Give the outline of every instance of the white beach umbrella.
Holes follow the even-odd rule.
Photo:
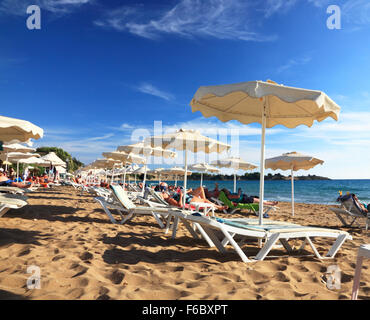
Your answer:
[[[146,159],[132,153],[121,152],[117,151],[112,151],[114,152],[107,152],[103,153],[103,157],[110,158],[115,160],[119,160],[125,167],[130,164],[144,164],[146,163]],[[124,174],[124,179],[123,183],[125,184],[126,176],[126,170]]]
[[[4,143],[26,142],[32,139],[38,139],[43,137],[43,129],[35,125],[28,121],[2,116],[0,116],[0,140]]]
[[[265,134],[266,128],[270,128],[276,125],[282,125],[288,128],[294,128],[300,125],[305,125],[311,127],[315,121],[322,121],[329,117],[337,121],[340,111],[340,107],[323,92],[283,86],[270,81],[265,82],[261,81],[253,81],[234,84],[200,87],[190,103],[193,112],[199,111],[206,117],[216,116],[219,119],[224,122],[235,120],[245,124],[256,123],[262,124],[261,147],[260,174],[260,192],[259,223],[263,224],[264,175],[265,153]]]
[[[27,159],[33,157],[40,157],[40,155],[35,153],[30,153],[16,152],[12,152],[7,154],[7,158],[9,162],[15,163],[16,161],[17,165],[17,173],[16,177],[18,181],[19,173],[19,162],[22,160]]]
[[[117,166],[122,166],[122,162],[121,161],[109,158],[106,158],[102,159],[98,159],[96,160],[88,166],[94,169],[104,169],[105,171],[105,177],[107,183],[108,170],[106,169],[111,168],[112,168],[112,170]],[[111,181],[113,181],[113,176],[112,179]]]
[[[187,152],[190,151],[194,153],[199,152],[210,153],[214,152],[221,153],[230,149],[231,146],[211,138],[201,135],[199,131],[195,130],[190,130],[180,129],[175,132],[158,136],[154,136],[146,139],[145,142],[149,143],[153,147],[160,147],[166,149],[174,149],[185,152],[185,163],[184,186],[184,196],[183,203],[185,208],[186,195],[187,183]]]
[[[8,159],[7,154],[11,152],[19,152],[24,153],[35,152],[36,150],[37,149],[26,146],[22,144],[16,143],[12,143],[14,144],[4,144],[2,149],[4,150],[0,152],[1,153],[6,155],[6,158],[5,163]],[[7,170],[8,165],[6,163],[6,167],[5,170]]]
[[[189,169],[195,172],[199,172],[201,175],[200,186],[204,185],[203,184],[203,174],[206,173],[218,173],[220,170],[217,168],[206,163],[200,163],[189,166]]]
[[[175,177],[175,186],[177,186],[177,180],[178,176],[183,176],[184,178],[184,187],[185,185],[185,177],[189,176],[193,173],[191,171],[187,170],[184,168],[176,167],[175,167],[165,170],[162,171],[161,174],[164,175]]]
[[[144,195],[145,189],[147,170],[147,165],[148,159],[150,156],[167,158],[174,158],[176,157],[176,153],[172,151],[161,148],[163,147],[156,146],[158,147],[153,147],[148,143],[144,141],[142,142],[130,145],[122,146],[117,147],[117,151],[121,152],[132,153],[146,158],[146,163],[144,166],[144,175],[142,191]],[[135,177],[135,184],[136,182],[136,175]]]
[[[323,164],[324,161],[313,157],[295,152],[287,153],[273,158],[266,159],[265,164],[265,169],[279,170],[277,169],[284,170],[291,170],[291,176],[292,198],[292,216],[294,216],[294,171],[302,170],[308,170],[314,167],[319,164]]]
[[[231,168],[235,170],[234,173],[234,194],[236,191],[236,178],[237,170],[244,170],[244,171],[257,169],[259,167],[255,165],[247,162],[240,158],[235,157],[231,157],[226,159],[213,161],[211,164],[217,167],[222,168]]]
[[[66,162],[65,162],[57,156],[55,152],[51,152],[43,156],[42,157],[43,160],[48,162],[53,166],[66,166]]]

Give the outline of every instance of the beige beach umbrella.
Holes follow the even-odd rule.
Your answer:
[[[187,181],[187,172],[188,168],[187,159],[187,155],[188,151],[195,153],[197,152],[212,153],[214,152],[221,153],[230,149],[231,146],[211,138],[201,135],[199,131],[193,130],[180,129],[175,132],[158,136],[155,136],[145,139],[145,142],[150,144],[153,147],[161,147],[165,149],[174,149],[180,151],[184,151],[185,155],[184,193],[184,208],[185,206],[186,197]]]
[[[37,150],[34,148],[28,147],[24,145],[18,143],[14,143],[12,144],[7,144],[3,145],[3,151],[0,152],[2,154],[8,155],[8,153],[13,152],[18,152],[25,153],[34,152]],[[7,170],[8,166],[8,164],[5,164],[6,166],[5,170]],[[5,163],[7,159],[7,155],[6,158]]]
[[[211,164],[217,167],[222,168],[230,168],[235,170],[234,175],[234,194],[236,191],[236,171],[239,170],[247,171],[248,170],[253,170],[259,167],[255,165],[247,162],[240,158],[235,157],[231,157],[226,159],[213,161]]]
[[[189,176],[193,173],[192,172],[183,168],[179,167],[174,167],[166,170],[164,170],[160,173],[163,175],[174,177],[175,177],[175,186],[177,186],[177,180],[178,176],[183,176],[185,181],[185,177]],[[185,182],[184,184],[185,187]]]
[[[294,171],[303,170],[308,170],[320,164],[323,165],[324,161],[311,156],[302,154],[297,152],[293,152],[289,153],[286,153],[280,156],[272,158],[266,159],[265,164],[265,169],[279,170],[277,169],[284,170],[291,170],[291,176],[292,198],[292,216],[294,216]]]
[[[220,170],[217,168],[206,163],[200,163],[189,166],[189,169],[195,172],[199,172],[201,175],[200,186],[204,185],[203,184],[203,174],[206,173],[218,173]]]
[[[112,168],[112,170],[117,166],[122,166],[122,162],[121,161],[109,158],[105,158],[103,159],[98,159],[89,165],[92,169],[104,169],[105,171],[105,178],[107,182],[108,178],[107,180],[108,173],[108,168]]]
[[[4,143],[26,142],[32,139],[38,139],[43,137],[43,129],[35,125],[28,121],[2,116],[0,116],[0,140]]]
[[[114,152],[107,152],[103,153],[103,156],[107,158],[112,158],[110,159],[119,160],[126,167],[127,165],[135,163],[136,164],[144,164],[146,163],[146,159],[140,156],[136,155],[132,153],[121,152],[117,151],[112,151]],[[126,176],[126,170],[124,174],[124,179],[123,183],[125,184]]]
[[[42,157],[43,160],[48,162],[53,166],[66,166],[66,163],[55,154],[55,152],[51,152],[43,156]]]
[[[7,154],[7,158],[9,162],[13,163],[17,163],[17,173],[16,177],[18,181],[19,173],[19,164],[20,160],[29,159],[27,158],[36,157],[40,157],[40,155],[35,153],[30,153],[16,152],[12,152]]]
[[[206,117],[216,116],[219,119],[224,122],[235,120],[245,124],[256,123],[260,123],[262,127],[261,144],[260,177],[260,192],[259,223],[263,224],[264,175],[265,153],[265,134],[266,128],[270,128],[276,125],[282,125],[288,128],[294,128],[300,125],[305,125],[311,127],[315,121],[320,122],[330,117],[337,121],[340,111],[340,107],[322,91],[303,89],[279,85],[272,81],[268,80],[267,82],[259,81],[253,81],[227,85],[209,86],[200,87],[193,98],[190,103],[193,112],[199,111]]]
[[[145,169],[144,175],[142,191],[144,195],[145,189],[147,170],[147,165],[148,159],[150,156],[167,158],[174,158],[178,155],[174,152],[169,150],[163,149],[162,147],[156,146],[158,147],[153,147],[148,143],[144,141],[142,142],[130,145],[122,146],[117,147],[117,151],[129,153],[132,153],[136,155],[142,156],[146,158],[146,163],[144,166],[144,171]]]

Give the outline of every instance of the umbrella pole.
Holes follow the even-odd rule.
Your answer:
[[[236,173],[234,173],[234,193],[236,193]]]
[[[202,188],[203,182],[203,173],[201,173],[201,178],[200,185]]]
[[[17,162],[17,174],[16,179],[18,183],[19,171],[19,159]]]
[[[294,173],[293,168],[292,166],[291,173],[291,179],[292,195],[292,215],[294,218]]]
[[[146,180],[147,170],[147,164],[145,164],[145,168],[144,177],[142,189],[142,194],[144,197],[145,189]],[[135,176],[135,185],[136,183],[136,174]]]
[[[8,151],[6,154],[6,162],[5,171],[9,170],[8,169]]]
[[[259,225],[263,225],[263,218],[264,208],[263,204],[264,198],[264,183],[265,161],[265,144],[266,122],[266,106],[267,98],[264,98],[264,109],[262,115],[262,124],[261,145],[261,150],[260,171],[260,191],[259,196],[260,200],[259,205]]]
[[[124,177],[123,184],[123,188],[125,188],[126,178],[126,174],[127,168],[125,165]]]
[[[183,208],[185,208],[186,201],[187,185],[187,171],[188,173],[187,166],[187,150],[185,150],[185,170],[184,183],[184,187],[183,204]]]

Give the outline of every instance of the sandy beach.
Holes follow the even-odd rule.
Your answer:
[[[173,240],[160,229],[152,217],[138,217],[124,225],[113,225],[91,195],[82,195],[71,187],[58,187],[51,189],[44,189],[29,194],[28,206],[18,210],[11,210],[0,219],[0,299],[120,299],[124,300],[201,299],[205,300],[222,299],[229,300],[284,299],[325,300],[350,299],[358,246],[370,242],[369,236],[363,228],[341,228],[352,235],[353,241],[347,240],[334,259],[321,261],[312,256],[288,256],[281,250],[273,250],[272,257],[260,262],[245,264],[231,248],[226,255],[221,255],[216,249],[208,247],[205,241],[192,239],[184,227],[179,228],[178,237]],[[280,203],[278,212],[271,215],[272,219],[292,222],[304,225],[340,228],[339,220],[325,205],[296,204],[296,218],[291,218],[290,203]],[[329,265],[338,265],[342,271],[341,290],[328,290],[325,281],[325,273]],[[41,274],[41,289],[27,290],[27,268],[32,265],[39,266]],[[364,260],[359,299],[370,299],[370,283],[369,262]],[[327,251],[332,243],[323,240],[318,247],[319,251]],[[252,254],[257,251],[255,243],[249,243],[245,248]],[[233,217],[247,216],[234,213]]]

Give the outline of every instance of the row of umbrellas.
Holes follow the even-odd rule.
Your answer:
[[[260,188],[260,199],[259,224],[263,224],[264,176],[265,168],[290,169],[292,182],[292,198],[294,194],[294,181],[293,172],[299,169],[304,169],[306,160],[311,165],[316,165],[312,157],[304,156],[297,153],[285,154],[278,158],[265,160],[265,151],[266,129],[281,125],[292,129],[300,125],[312,126],[315,121],[321,122],[329,117],[338,120],[340,107],[324,93],[320,91],[303,89],[284,86],[269,80],[265,81],[253,81],[227,85],[199,87],[190,103],[193,112],[199,111],[207,118],[215,116],[223,122],[236,120],[244,124],[257,123],[261,124]],[[144,164],[145,168],[144,185],[146,176],[147,156],[164,156],[164,152],[171,149],[184,152],[184,185],[185,193],[187,188],[188,162],[188,152],[221,153],[230,149],[229,145],[201,135],[198,131],[181,129],[176,132],[148,138],[140,145],[134,145],[118,147],[117,151],[102,154],[106,158],[120,161],[124,165],[132,163]],[[243,164],[235,159],[229,159],[213,164],[219,168],[235,166],[240,169]],[[244,167],[248,170],[258,168],[254,165],[248,164]],[[236,188],[236,178],[234,174],[234,191]],[[185,205],[186,193],[183,200]],[[157,147],[157,154],[153,151]],[[319,164],[323,161],[317,159]]]

